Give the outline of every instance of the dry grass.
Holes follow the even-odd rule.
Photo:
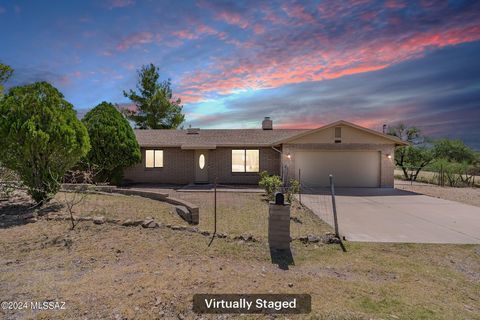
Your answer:
[[[217,239],[207,248],[209,238],[197,234],[166,229],[144,229],[140,227],[123,227],[111,225],[95,225],[89,222],[82,222],[70,232],[68,222],[40,221],[36,223],[0,229],[0,301],[66,301],[67,310],[38,312],[24,311],[0,311],[0,318],[79,319],[125,318],[130,319],[176,319],[180,313],[187,319],[199,318],[190,311],[192,295],[198,293],[307,293],[312,295],[313,310],[310,316],[288,316],[292,319],[480,319],[480,246],[468,245],[433,245],[346,243],[347,253],[342,252],[337,245],[304,245],[298,242],[291,244],[295,264],[285,271],[272,264],[267,242],[247,243]],[[158,218],[172,218],[164,204],[133,197],[99,196],[91,196],[83,208],[88,211],[95,201],[117,214],[137,212],[151,216],[156,213]],[[259,195],[244,196],[246,207],[261,209],[255,200]],[[230,208],[232,215],[246,209],[239,203]],[[315,224],[315,219],[304,216],[304,224]],[[249,214],[253,219],[261,216],[252,209]],[[125,206],[110,202],[121,202],[127,198]],[[262,315],[241,318],[264,318]],[[187,193],[193,198],[202,195]],[[260,232],[265,227],[259,227],[256,232]]]
[[[415,182],[412,184],[409,182],[399,180],[395,180],[395,188],[414,192],[419,193],[438,198],[454,201],[460,202],[471,205],[480,207],[480,188],[474,188],[464,187],[460,188],[450,187],[442,187],[435,185]]]
[[[123,317],[130,319],[171,318],[181,314],[189,318],[196,318],[190,310],[192,295],[196,293],[308,293],[312,295],[313,307],[312,318],[333,319],[479,319],[480,309],[478,298],[480,287],[480,248],[473,246],[432,245],[347,244],[348,253],[343,253],[336,245],[306,246],[296,243],[292,246],[295,263],[288,271],[280,270],[270,262],[268,247],[263,243],[244,244],[218,239],[208,248],[208,238],[196,234],[160,229],[148,230],[137,227],[124,228],[110,225],[97,226],[89,223],[82,223],[73,231],[69,231],[67,222],[41,221],[37,223],[0,230],[0,301],[48,300],[66,301],[68,310],[33,313],[29,311],[3,313],[4,318],[77,319],[93,319]]]
[[[116,194],[88,194],[84,200],[74,208],[75,214],[81,216],[103,216],[107,218],[124,219],[143,219],[151,217],[160,222],[171,224],[184,224],[184,221],[175,212],[174,214],[170,204],[140,197],[134,196],[127,196]],[[61,204],[65,201],[65,197],[69,198],[72,197],[72,193],[59,192],[52,202]],[[64,208],[61,212],[66,213]]]
[[[242,193],[220,192],[217,195],[217,231],[221,233],[225,233],[234,235],[251,234],[256,238],[266,240],[266,236],[268,231],[268,202],[264,200],[263,195],[256,193]],[[292,221],[291,228],[291,233],[292,237],[296,237],[304,235],[313,234],[320,235],[332,230],[329,226],[323,222],[307,209],[295,203],[292,205],[291,216],[299,219],[300,223]],[[200,206],[200,221],[199,228],[203,230],[213,230],[214,222],[214,194],[210,192],[175,192],[171,196],[189,201]]]
[[[217,232],[236,236],[244,234],[251,234],[257,239],[266,240],[268,228],[268,203],[264,200],[262,195],[257,193],[234,193],[218,192],[217,197]],[[93,194],[87,196],[85,201],[76,207],[76,213],[80,215],[97,216],[104,216],[108,218],[129,219],[143,219],[147,217],[153,217],[156,221],[170,224],[187,225],[177,214],[173,213],[173,207],[169,204],[134,196]],[[310,234],[320,235],[332,230],[329,226],[323,222],[307,209],[295,203],[292,206],[291,216],[296,218],[291,225],[291,233],[292,237],[304,236]],[[198,226],[201,230],[214,231],[214,198],[213,193],[201,192],[176,192],[171,190],[172,196],[186,200],[200,206],[200,222]],[[59,193],[54,200],[61,203],[66,196],[70,198],[71,194]]]

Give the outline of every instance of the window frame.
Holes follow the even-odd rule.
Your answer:
[[[150,170],[163,168],[164,166],[164,150],[162,149],[145,149],[145,153],[144,169]],[[147,152],[149,151],[153,151],[153,166],[149,167],[148,165],[147,167]],[[156,155],[157,151],[160,151],[162,155],[162,161],[161,166],[156,166]]]
[[[241,149],[231,149],[230,155],[231,155],[230,169],[232,174],[243,174],[241,175],[248,174],[258,174],[260,171],[260,149],[255,149],[243,148]],[[257,151],[258,153],[258,171],[247,171],[247,151]],[[242,151],[243,153],[243,171],[233,171],[233,152],[235,151]]]

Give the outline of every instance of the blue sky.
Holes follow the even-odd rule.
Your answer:
[[[159,66],[162,79],[171,78],[175,94],[182,99],[187,117],[186,124],[201,127],[258,127],[263,116],[271,116],[278,127],[316,127],[340,119],[347,120],[379,130],[384,122],[391,125],[401,122],[419,126],[430,136],[460,138],[476,148],[480,149],[480,54],[480,1],[405,1],[399,0],[377,1],[370,0],[338,1],[178,1],[103,0],[95,1],[0,1],[0,61],[13,67],[17,71],[6,87],[44,80],[54,84],[78,110],[90,108],[105,100],[116,103],[129,103],[121,91],[136,87],[136,69],[150,62]]]

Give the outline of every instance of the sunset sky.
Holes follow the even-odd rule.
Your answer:
[[[183,100],[187,125],[204,128],[242,128],[259,127],[263,116],[272,116],[275,127],[317,127],[341,119],[379,130],[384,123],[392,125],[401,122],[418,126],[427,134],[436,137],[460,138],[473,147],[480,150],[480,1],[413,1],[399,0],[377,1],[364,0],[344,1],[182,1],[101,0],[93,1],[0,1],[0,62],[10,65],[17,71],[6,87],[45,80],[57,87],[78,110],[90,108],[101,102],[128,103],[121,91],[136,87],[136,69],[150,62],[159,66],[162,79],[171,78],[175,94]]]

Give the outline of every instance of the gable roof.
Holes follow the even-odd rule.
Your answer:
[[[201,129],[195,134],[188,134],[186,130],[165,129],[149,130],[134,130],[138,142],[141,147],[180,147],[183,149],[214,149],[217,147],[265,147],[276,146],[325,129],[340,125],[349,126],[368,133],[381,137],[398,145],[407,145],[409,144],[395,137],[362,127],[346,121],[341,120],[315,129],[275,129],[271,130],[255,129]]]
[[[283,144],[314,133],[325,130],[329,128],[342,125],[351,127],[367,133],[375,135],[395,143],[397,145],[409,145],[409,143],[402,140],[397,137],[389,135],[370,129],[366,128],[344,120],[341,120],[334,122],[318,128],[298,133],[298,134],[282,139],[277,140],[274,144]]]
[[[275,141],[294,136],[300,133],[310,131],[309,129],[275,129],[271,130],[255,129],[200,129],[197,134],[187,134],[187,130],[161,129],[157,130],[134,130],[138,142],[141,147],[180,147],[183,149],[196,149],[200,148],[207,149],[213,149],[217,147],[230,147],[241,146],[245,147],[254,146],[263,146],[267,147],[275,145]]]

